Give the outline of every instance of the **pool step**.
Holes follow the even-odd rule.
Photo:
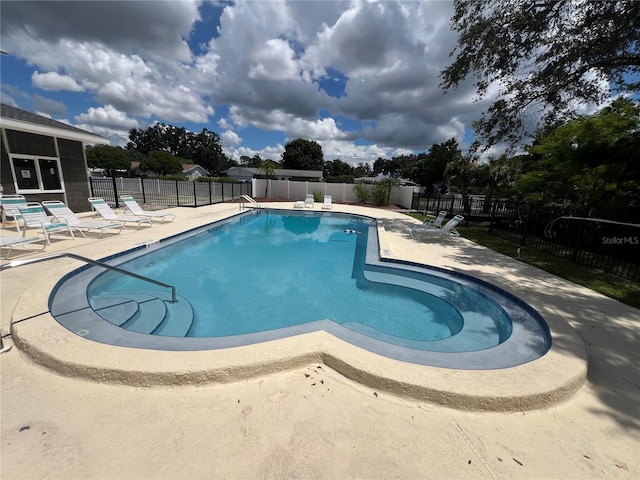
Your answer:
[[[412,348],[423,349],[431,351],[457,351],[461,352],[481,350],[495,346],[499,343],[499,332],[494,320],[489,316],[472,311],[467,311],[464,307],[465,302],[461,302],[461,306],[455,309],[461,314],[464,322],[462,330],[453,336],[441,340],[421,341],[402,341],[402,345]],[[456,289],[455,283],[451,289],[443,285],[438,285],[428,282],[424,282],[393,273],[365,270],[363,274],[366,281],[395,285],[418,290],[443,298],[450,296],[459,296],[464,294],[464,289]],[[369,336],[381,339],[390,343],[396,343],[393,337],[362,324],[344,324],[349,328]]]
[[[192,325],[194,316],[191,304],[183,297],[177,295],[177,302],[172,304],[170,292],[149,290],[137,290],[135,291],[121,291],[92,298],[90,303],[95,312],[108,322],[131,331],[148,334],[183,337],[187,335]]]

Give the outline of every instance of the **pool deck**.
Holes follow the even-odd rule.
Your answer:
[[[62,328],[48,313],[47,300],[52,287],[62,276],[83,264],[68,258],[9,269],[0,273],[0,331],[6,335],[13,320],[12,337],[4,337],[4,347],[14,346],[1,355],[0,478],[608,478],[640,478],[640,311],[461,238],[410,238],[407,229],[418,221],[395,211],[336,204],[333,209],[378,218],[381,256],[433,265],[469,274],[497,285],[527,301],[547,319],[554,339],[551,351],[540,359],[518,367],[491,371],[461,371],[413,365],[387,359],[341,342],[323,331],[247,347],[202,352],[162,352],[116,347],[91,342]],[[139,228],[129,227],[120,234],[72,240],[57,235],[45,251],[25,255],[15,247],[12,260],[65,252],[98,259],[239,213],[238,204],[221,204],[208,207],[170,209],[178,215],[174,222]],[[292,208],[293,202],[265,204],[275,208]],[[247,300],[256,286],[247,281]],[[6,227],[2,235],[16,234]]]

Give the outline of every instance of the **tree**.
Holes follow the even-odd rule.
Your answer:
[[[475,155],[468,154],[459,157],[448,164],[445,171],[445,175],[448,179],[448,183],[456,186],[460,189],[463,200],[463,208],[465,212],[469,210],[470,205],[469,198],[469,188],[477,177],[478,159]]]
[[[322,171],[324,162],[322,148],[317,142],[299,138],[289,142],[285,146],[285,150],[282,156],[283,162],[283,168],[289,169],[310,170]]]
[[[526,136],[531,126],[554,127],[567,119],[576,118],[579,110],[586,103],[600,104],[613,94],[632,94],[640,91],[640,51],[638,47],[640,23],[640,1],[587,1],[575,0],[553,1],[503,0],[455,0],[452,27],[458,34],[458,44],[451,54],[454,60],[441,74],[441,86],[446,90],[457,87],[468,77],[473,77],[478,98],[486,97],[490,87],[499,85],[499,95],[474,125],[476,136],[474,147],[481,145],[487,147],[505,141],[514,146]]]
[[[524,194],[542,197],[547,201],[574,201],[588,207],[609,200],[615,196],[633,190],[640,180],[636,172],[634,179],[634,166],[637,172],[637,161],[629,161],[628,146],[637,142],[640,125],[640,107],[627,99],[617,99],[611,106],[604,108],[592,115],[587,115],[568,122],[552,130],[548,134],[541,136],[529,150],[534,156],[530,163],[535,164],[521,177],[519,185]]]
[[[165,151],[152,151],[147,156],[140,164],[140,169],[145,172],[152,172],[159,176],[171,175],[182,172],[182,164],[181,160],[177,158],[170,153]]]
[[[361,162],[355,167],[354,166],[353,173],[354,177],[365,177],[374,176],[373,171],[369,163],[363,162],[365,163]]]
[[[253,157],[243,156],[240,157],[240,164],[242,167],[253,168],[260,168],[260,166],[263,161],[259,155],[260,154],[255,154]]]
[[[421,185],[431,189],[436,185],[444,183],[445,179],[445,170],[448,164],[459,160],[463,156],[455,138],[452,138],[440,144],[433,144],[427,154],[420,154],[412,172],[410,178]]]
[[[275,172],[277,164],[271,160],[267,159],[262,162],[259,167],[267,179],[265,191],[265,197],[268,197],[268,192],[269,180],[275,178]]]
[[[88,166],[92,168],[102,168],[107,172],[108,176],[115,177],[116,175],[116,171],[127,171],[127,176],[131,166],[131,161],[124,151],[121,147],[115,147],[104,145],[98,145],[100,146],[88,147],[86,153]]]
[[[221,171],[233,166],[235,162],[227,158],[222,149],[221,140],[218,134],[205,128],[198,134],[186,130],[185,128],[159,123],[150,127],[145,130],[137,129],[130,130],[129,135],[130,142],[126,145],[128,150],[136,150],[146,156],[153,151],[163,151],[168,152],[177,157],[186,159],[203,167],[214,175],[218,175]]]
[[[353,176],[353,169],[348,163],[344,162],[339,159],[334,160],[325,162],[324,165],[323,174],[325,178],[330,177]]]

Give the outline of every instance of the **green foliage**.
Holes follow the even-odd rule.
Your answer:
[[[216,183],[241,183],[237,180],[229,177],[207,177],[201,176],[203,177],[198,177],[195,181],[201,182]]]
[[[354,183],[354,176],[352,175],[344,175],[340,176],[330,176],[324,177],[324,181],[327,183]]]
[[[176,175],[163,175],[165,176],[162,176],[154,177],[159,180],[183,181],[189,181],[188,177]]]
[[[353,173],[354,177],[364,177],[373,176],[373,171],[371,167],[368,163],[362,162],[360,162],[355,168],[354,166]]]
[[[240,157],[240,166],[250,168],[259,168],[261,164],[263,161],[259,155],[255,154],[253,157],[243,156]]]
[[[144,130],[138,129],[132,129],[129,133],[130,141],[127,145],[127,150],[136,150],[146,156],[153,151],[165,151],[199,165],[211,172],[218,173],[236,164],[227,158],[222,149],[221,139],[217,133],[204,129],[198,134],[188,131],[183,127],[179,127],[158,123]]]
[[[147,156],[140,164],[140,169],[145,172],[152,172],[159,176],[166,176],[182,172],[182,162],[170,153],[165,151],[152,151]]]
[[[121,147],[115,147],[104,145],[98,145],[100,146],[88,147],[86,151],[87,161],[88,166],[92,168],[101,168],[106,170],[109,176],[116,176],[116,170],[124,170],[128,173],[131,167],[131,161],[124,151]]]
[[[639,92],[640,54],[638,47],[638,20],[640,16],[640,2],[628,1],[583,2],[578,0],[533,2],[522,0],[455,0],[452,27],[458,34],[458,45],[451,54],[454,62],[441,72],[442,86],[446,90],[459,86],[468,78],[473,78],[478,98],[486,97],[495,85],[499,85],[499,94],[479,121],[475,122],[476,144],[487,147],[505,141],[514,146],[521,140],[531,119],[540,116],[540,126],[549,127],[577,116],[578,110],[586,103],[600,103],[614,91],[620,94],[633,94]],[[603,82],[609,80],[611,88],[603,88]]]
[[[347,176],[353,177],[353,168],[348,164],[338,159],[333,160],[324,163],[323,176],[325,178]]]
[[[445,181],[445,172],[447,165],[451,162],[459,161],[462,155],[458,144],[454,137],[440,144],[433,144],[427,154],[420,154],[409,178],[430,190],[436,184],[443,184]]]
[[[323,200],[323,193],[318,191],[313,191],[313,195],[315,203],[316,202],[322,202]]]
[[[285,150],[282,156],[283,162],[283,168],[289,169],[310,170],[323,171],[323,166],[324,162],[323,158],[322,147],[316,142],[299,138],[288,142],[285,146]]]
[[[637,156],[629,156],[629,145],[639,146],[638,131],[640,127],[640,107],[629,100],[620,99],[595,114],[581,117],[559,126],[540,137],[530,149],[531,156],[525,164],[526,170],[518,181],[518,188],[524,198],[530,201],[539,200],[561,202],[571,202],[585,206],[595,205],[604,202],[628,203],[639,198],[637,185],[640,180]]]
[[[370,198],[372,203],[377,206],[382,206],[388,204],[389,191],[389,187],[386,185],[381,183],[377,183],[372,187],[371,192]]]
[[[371,197],[370,191],[366,184],[362,182],[358,182],[353,186],[353,190],[359,202],[363,204],[368,202]]]

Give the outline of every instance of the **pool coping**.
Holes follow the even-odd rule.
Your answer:
[[[101,382],[144,387],[164,387],[234,382],[317,363],[334,369],[343,375],[371,387],[399,395],[468,410],[516,411],[540,408],[568,399],[585,383],[587,368],[587,359],[584,344],[565,320],[548,308],[545,315],[552,337],[552,348],[541,358],[520,366],[497,370],[457,370],[412,364],[383,357],[347,343],[322,330],[254,345],[207,351],[174,351],[168,352],[111,346],[94,342],[87,348],[87,340],[65,329],[48,312],[48,296],[61,276],[79,267],[67,265],[36,277],[23,293],[11,318],[30,320],[12,324],[11,333],[18,348],[36,363],[64,375]],[[378,223],[381,257],[390,251],[383,223]]]

